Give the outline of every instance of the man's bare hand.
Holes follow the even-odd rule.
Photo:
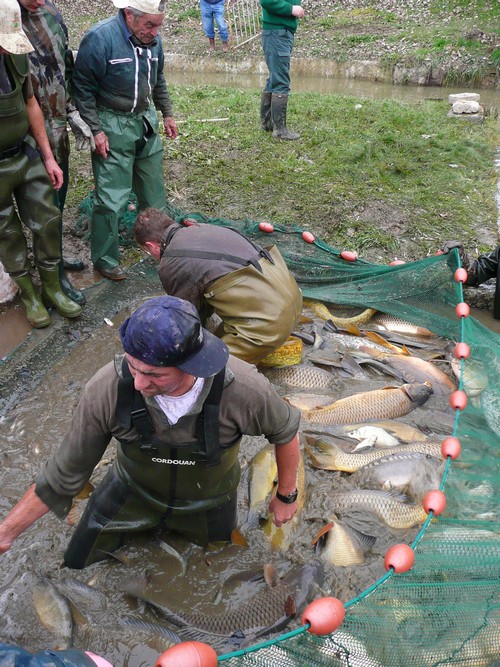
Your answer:
[[[165,117],[163,121],[164,123],[164,127],[165,135],[171,139],[175,139],[178,135],[178,130],[175,121],[173,117]]]
[[[282,503],[275,495],[271,501],[269,507],[269,512],[274,514],[274,523],[279,529],[284,524],[291,520],[297,511],[298,507],[297,501],[290,504]]]
[[[105,159],[107,158],[109,150],[109,142],[107,137],[105,133],[102,131],[94,135],[95,148],[95,152],[99,155]]]
[[[297,18],[303,18],[304,16],[304,9],[299,5],[293,5],[292,8],[292,15],[296,17]]]
[[[62,170],[57,163],[54,158],[50,158],[45,160],[45,168],[55,190],[58,190],[62,187],[64,179]]]

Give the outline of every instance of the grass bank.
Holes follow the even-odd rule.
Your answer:
[[[172,87],[171,92],[181,135],[175,142],[165,141],[165,180],[170,201],[183,210],[220,217],[296,224],[315,233],[336,248],[355,248],[370,261],[385,261],[391,258],[414,259],[433,253],[446,238],[462,238],[470,248],[485,249],[497,242],[495,193],[497,177],[493,165],[493,151],[499,140],[497,120],[489,116],[482,125],[447,117],[448,105],[443,102],[404,103],[386,100],[363,100],[347,97],[309,93],[293,94],[289,108],[289,127],[302,133],[300,142],[280,142],[258,128],[259,92],[202,86],[198,87]],[[68,203],[74,210],[92,186],[88,155],[74,152],[75,165]]]

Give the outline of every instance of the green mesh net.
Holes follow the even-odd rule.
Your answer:
[[[346,616],[338,630],[327,636],[313,636],[307,624],[274,640],[220,656],[218,661],[229,666],[249,665],[278,667],[313,666],[391,667],[453,665],[480,667],[500,665],[500,523],[499,519],[500,359],[499,337],[470,317],[459,318],[454,307],[463,300],[462,287],[453,277],[460,263],[457,251],[394,267],[377,265],[361,260],[349,262],[341,258],[340,253],[318,239],[311,243],[304,241],[301,228],[276,224],[272,233],[262,232],[258,223],[250,220],[236,222],[183,212],[169,205],[169,214],[179,222],[187,216],[201,222],[233,227],[263,245],[276,244],[303,290],[304,296],[333,303],[375,308],[422,326],[455,342],[464,341],[470,346],[470,358],[462,360],[459,387],[469,395],[465,410],[456,410],[452,432],[461,442],[461,455],[455,462],[448,458],[440,489],[446,494],[447,506],[442,516],[436,517],[431,513],[412,545],[415,553],[415,563],[410,571],[397,575],[392,569],[356,598],[344,601]],[[468,379],[475,374],[481,377],[480,389],[468,390],[475,384]],[[128,239],[135,215],[130,215]]]

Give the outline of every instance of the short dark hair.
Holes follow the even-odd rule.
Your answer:
[[[140,212],[137,216],[134,227],[134,236],[136,241],[139,245],[144,246],[146,242],[151,242],[160,243],[165,235],[165,231],[172,225],[177,223],[172,218],[162,211],[155,208],[149,207]]]

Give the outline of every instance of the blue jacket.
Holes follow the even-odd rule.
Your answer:
[[[117,15],[98,23],[89,30],[82,39],[75,64],[73,78],[75,101],[82,117],[89,125],[95,135],[102,130],[97,111],[98,107],[124,112],[139,113],[145,111],[152,103],[166,117],[172,115],[172,107],[163,71],[164,65],[164,57],[161,39],[159,35],[151,44],[144,46],[134,45],[134,37],[126,25],[123,13],[121,10]]]

